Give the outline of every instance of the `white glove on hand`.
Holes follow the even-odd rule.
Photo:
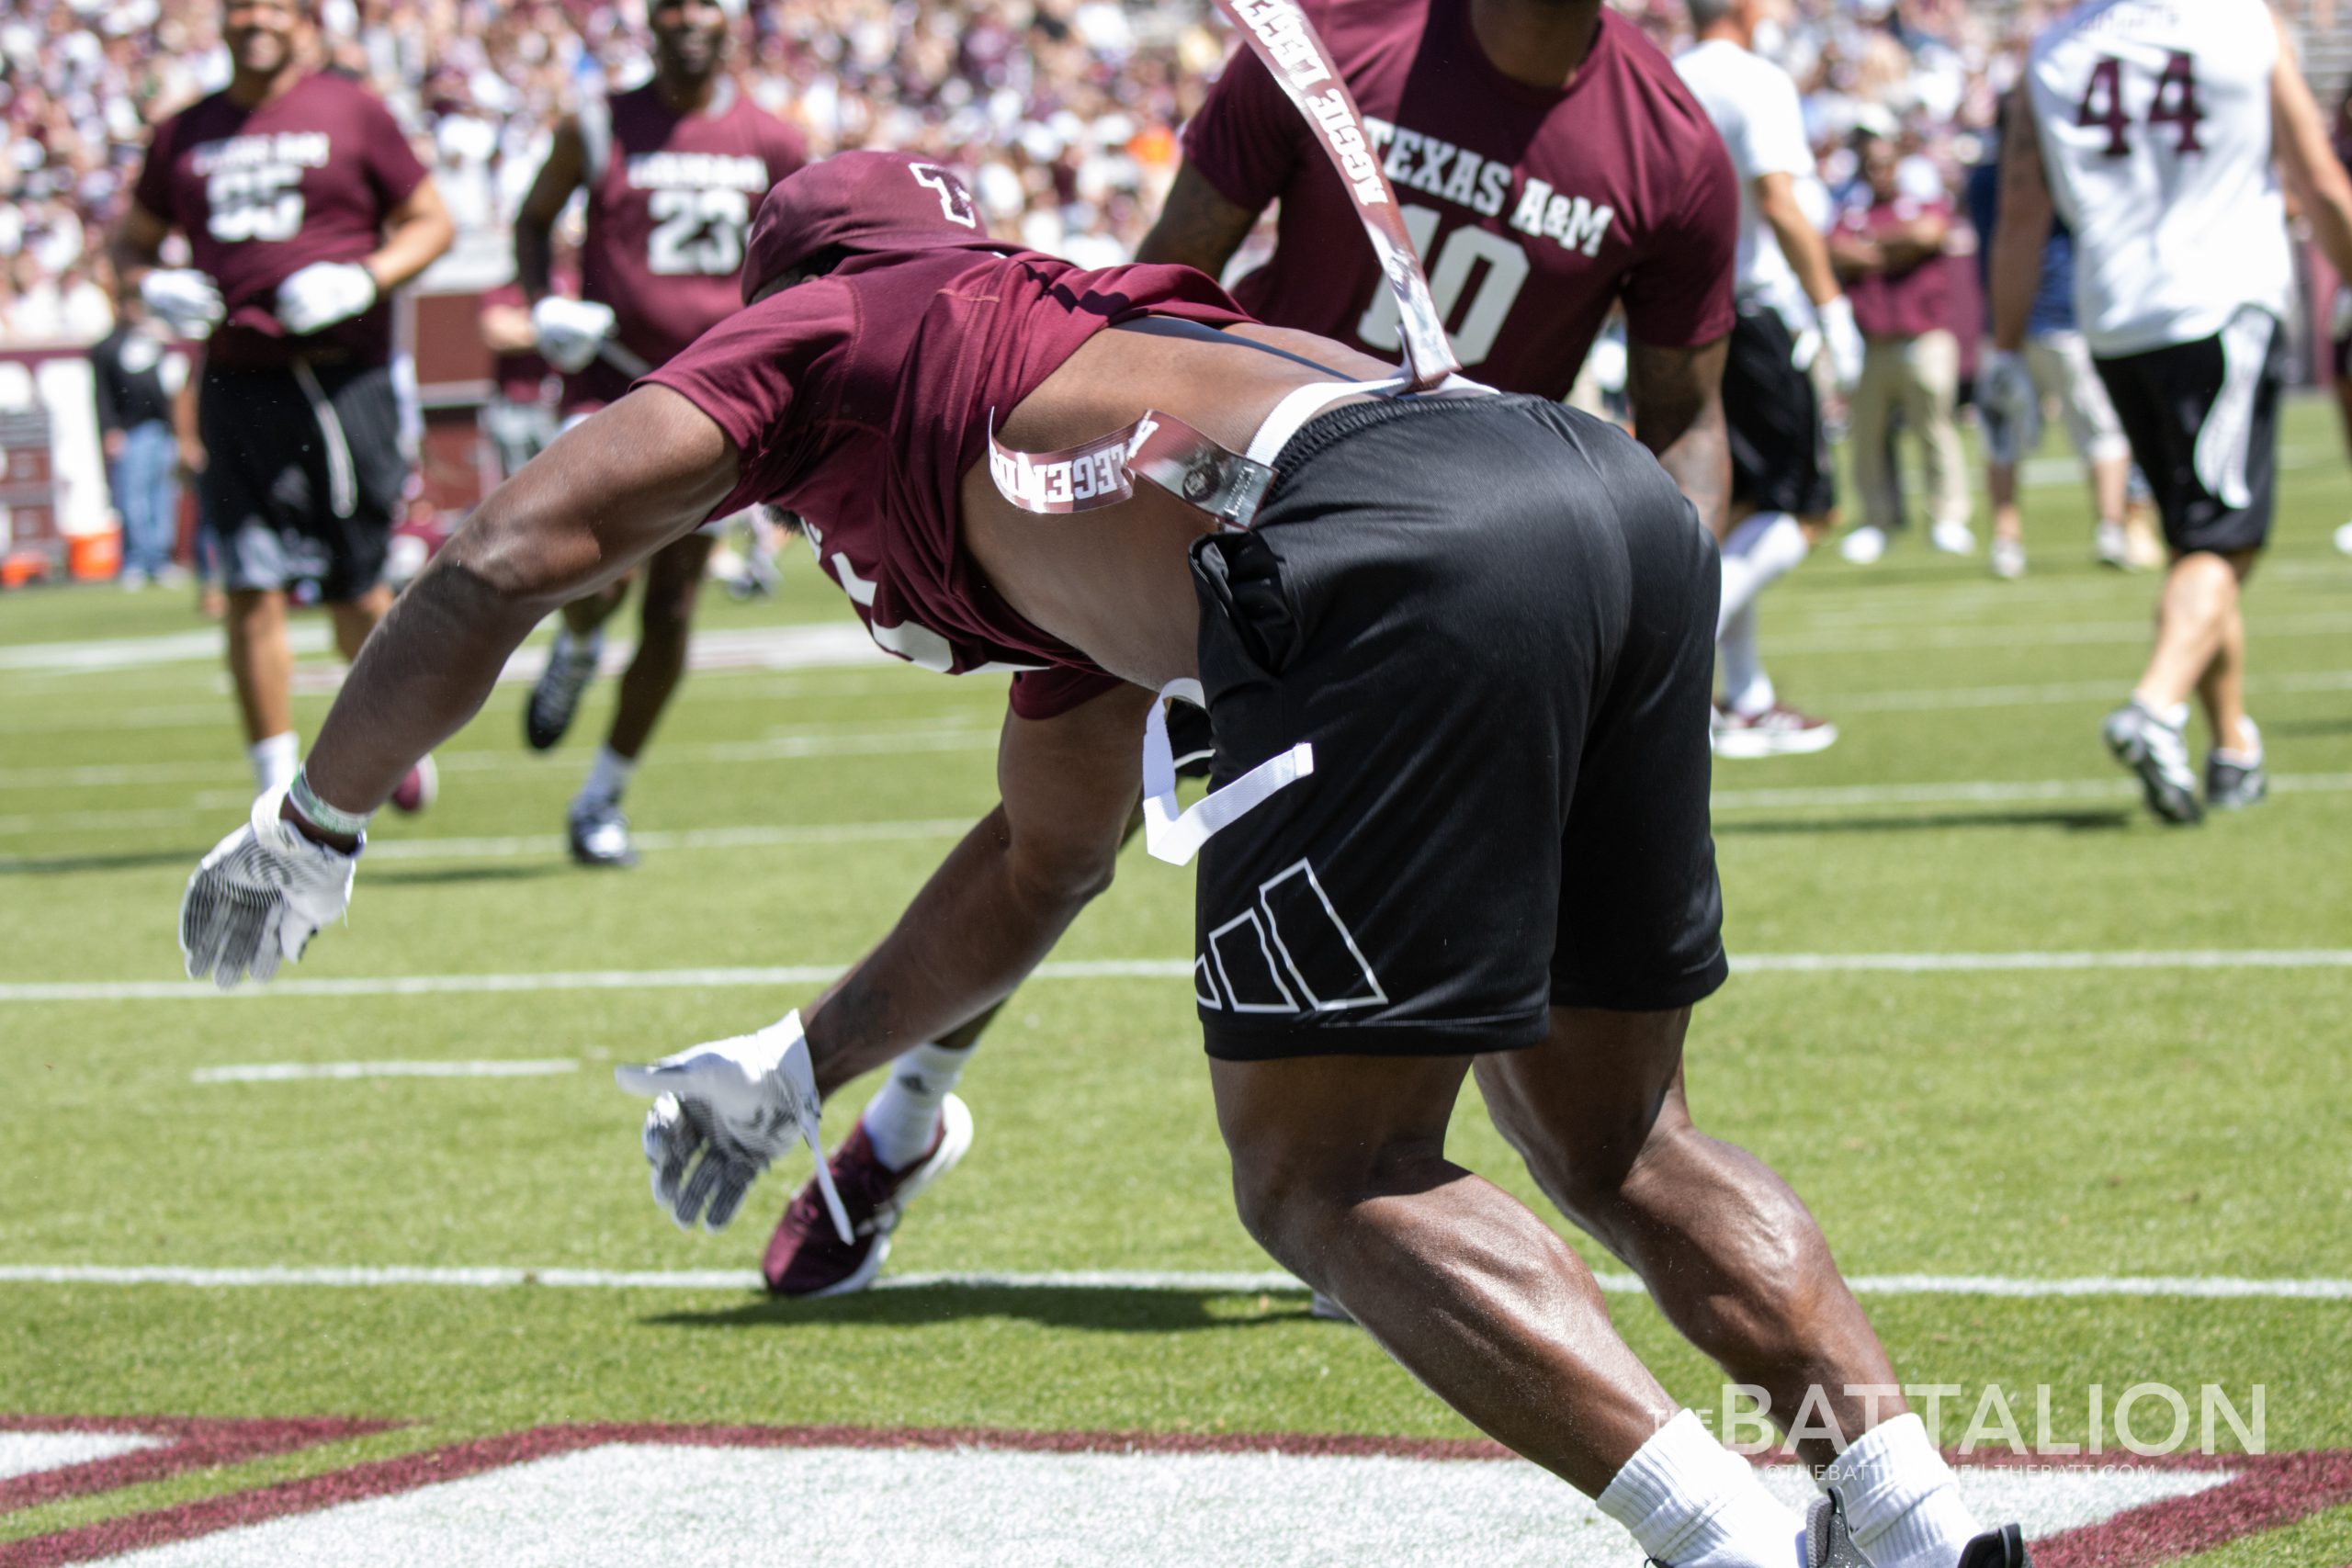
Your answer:
[[[2041,417],[2040,398],[2021,353],[1987,348],[1980,362],[1975,383],[1975,400],[1984,423],[1988,456],[1996,462],[2011,466],[2035,448],[2040,439]]]
[[[148,271],[141,279],[139,292],[147,308],[182,336],[198,341],[208,337],[225,314],[222,299],[213,280],[206,273],[191,268],[169,269],[158,268]]]
[[[531,318],[539,354],[560,371],[574,375],[587,368],[615,328],[615,313],[607,305],[548,295],[532,308]]]
[[[1816,308],[1816,318],[1830,361],[1830,368],[1838,392],[1849,395],[1859,384],[1863,372],[1865,342],[1855,321],[1850,302],[1841,295]]]
[[[756,1033],[695,1046],[643,1066],[616,1066],[616,1082],[631,1093],[657,1098],[644,1122],[642,1140],[656,1201],[683,1229],[692,1231],[698,1218],[714,1234],[730,1224],[754,1179],[796,1141],[805,1141],[816,1156],[817,1179],[836,1231],[846,1246],[854,1237],[831,1179],[820,1142],[820,1101],[800,1017],[797,1010]]]
[[[374,276],[360,263],[320,263],[306,265],[285,279],[277,288],[276,313],[290,333],[300,337],[361,314],[376,302],[379,291]]]
[[[356,857],[312,841],[278,816],[287,790],[280,786],[255,801],[249,823],[223,840],[205,857],[189,879],[180,906],[179,940],[187,976],[195,979],[209,975],[222,990],[232,988],[247,971],[257,983],[272,978],[282,958],[299,961],[311,937],[324,926],[343,917],[349,902]]]

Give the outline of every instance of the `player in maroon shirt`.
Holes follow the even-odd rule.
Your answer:
[[[433,184],[382,103],[345,74],[311,69],[318,42],[310,13],[295,0],[231,0],[222,30],[233,63],[231,84],[158,126],[113,246],[119,276],[184,336],[209,337],[198,412],[208,458],[199,481],[202,511],[220,542],[227,597],[228,655],[258,785],[265,792],[293,775],[300,750],[292,727],[287,607],[289,592],[326,603],[344,654],[354,656],[391,600],[381,571],[407,471],[392,379],[390,295],[449,246],[454,230]],[[434,781],[424,758],[400,797],[413,810],[429,801]],[[161,248],[175,229],[186,234],[193,265],[164,268]]]
[[[1310,0],[1305,5],[1363,111],[1465,372],[1505,390],[1564,399],[1613,304],[1625,310],[1634,427],[1719,537],[1728,513],[1729,457],[1719,397],[1737,233],[1739,190],[1719,134],[1668,62],[1633,25],[1596,0]],[[1397,352],[1397,317],[1371,252],[1358,242],[1347,191],[1262,62],[1238,51],[1183,133],[1184,161],[1138,259],[1187,264],[1219,277],[1265,209],[1280,202],[1273,255],[1234,284],[1235,299],[1261,320],[1317,333],[1384,357]]]
[[[1802,1203],[1758,1161],[1692,1129],[1678,1091],[1688,1010],[1725,977],[1706,795],[1717,560],[1666,474],[1614,426],[1546,400],[1447,382],[1410,394],[1385,363],[1314,334],[1256,325],[1198,272],[1148,265],[1092,271],[985,238],[967,191],[933,164],[867,152],[819,164],[771,192],[753,232],[744,309],[501,487],[427,569],[364,652],[297,780],[205,858],[182,901],[181,939],[190,973],[266,979],[345,907],[367,818],[411,760],[469,718],[540,616],[732,507],[761,501],[794,510],[881,644],[945,671],[1021,666],[1000,757],[1004,804],[956,849],[885,942],[808,1012],[618,1076],[656,1100],[643,1134],[658,1201],[682,1224],[726,1225],[761,1169],[817,1126],[819,1077],[879,1043],[936,1038],[1017,985],[1092,891],[1033,874],[1069,857],[1036,841],[1075,835],[1114,852],[1136,781],[1100,743],[1172,694],[1206,704],[1220,738],[1219,790],[1179,818],[1158,725],[1146,750],[1154,853],[1199,861],[1194,988],[1242,1220],[1276,1258],[1338,1299],[1430,1388],[1486,1431],[1578,1486],[1674,1568],[1831,1568],[1867,1561],[1848,1533],[1870,1509],[1894,1529],[1964,1505],[1917,1421],[1888,1416],[1894,1373]],[[1489,1107],[1562,1201],[1643,1276],[1664,1311],[1740,1380],[1859,1437],[1810,1532],[1667,1393],[1617,1337],[1586,1266],[1543,1220],[1444,1156],[1445,1127],[1473,1061]],[[2014,1568],[2013,1530],[1943,1553],[1880,1555],[1893,1568]]]
[[[799,132],[754,105],[726,69],[740,5],[712,0],[656,0],[649,11],[656,73],[650,82],[608,99],[592,97],[560,125],[515,222],[515,259],[542,354],[565,373],[561,412],[575,420],[624,394],[633,378],[664,363],[739,306],[738,281],[750,215],[767,190],[807,161]],[[721,520],[658,554],[645,570],[639,637],[605,741],[567,814],[571,854],[582,864],[618,867],[635,863],[621,794],[684,670],[694,607]],[[566,607],[548,663],[525,709],[526,739],[535,750],[560,742],[596,668],[604,626],[626,594],[625,580]],[[588,191],[580,299],[557,294],[550,276],[553,226],[576,189]]]

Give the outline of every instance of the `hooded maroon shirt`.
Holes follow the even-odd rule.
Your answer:
[[[747,298],[796,265],[834,248],[852,253],[828,274],[782,289],[734,314],[646,379],[688,398],[724,431],[741,454],[740,484],[709,514],[721,516],[763,501],[799,514],[819,561],[849,596],[879,646],[921,666],[954,674],[1015,668],[1012,705],[1025,718],[1051,717],[1119,683],[1081,653],[1027,622],[997,597],[962,547],[958,527],[962,478],[986,453],[989,432],[1099,330],[1147,315],[1171,315],[1218,327],[1249,320],[1207,277],[1186,266],[1133,265],[1093,271],[987,238],[962,185],[936,166],[899,153],[843,153],[788,178],[768,196],[753,229],[743,282]]]
[[[303,355],[377,366],[389,362],[391,344],[391,301],[382,297],[365,313],[302,338],[291,338],[275,315],[276,289],[288,276],[315,262],[360,262],[380,245],[383,224],[426,175],[383,102],[348,76],[326,71],[301,78],[275,99],[250,109],[216,92],[158,126],[133,194],[140,207],[186,232],[196,266],[215,279],[227,314],[208,345],[208,365],[227,369],[282,367]]]
[[[1519,83],[1496,71],[1469,27],[1467,0],[1302,0],[1362,109],[1464,371],[1504,390],[1565,398],[1613,301],[1623,300],[1632,339],[1660,347],[1698,347],[1730,332],[1739,204],[1738,184],[1717,130],[1667,60],[1631,23],[1604,7],[1588,58],[1562,89]],[[1317,333],[1392,360],[1398,355],[1397,317],[1351,197],[1307,123],[1250,50],[1238,51],[1183,133],[1187,162],[1227,198],[1254,213],[1281,202],[1274,256],[1234,284],[1234,298],[1258,320]]]

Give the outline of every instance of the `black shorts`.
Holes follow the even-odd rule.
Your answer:
[[[323,366],[280,369],[206,371],[199,396],[199,426],[208,458],[199,491],[201,509],[221,548],[224,587],[232,591],[297,590],[332,603],[359,597],[380,582],[390,533],[410,468],[401,438],[398,404],[390,367]]]
[[[1722,390],[1733,472],[1733,497],[1758,512],[1783,513],[1801,518],[1826,515],[1836,505],[1834,469],[1827,449],[1817,393],[1812,377],[1794,364],[1795,343],[1778,310],[1753,299],[1739,304],[1728,342]]]
[[[2219,334],[2194,342],[2095,361],[2138,464],[2155,499],[2167,544],[2177,552],[2232,553],[2260,548],[2267,541],[2275,511],[2278,410],[2287,366],[2286,333],[2269,312],[2247,307]]]
[[[1314,746],[1314,770],[1216,833],[1200,852],[1194,981],[1209,1055],[1244,1060],[1329,1054],[1460,1055],[1529,1046],[1544,1037],[1554,1004],[1650,1011],[1694,1003],[1724,981],[1720,896],[1709,825],[1709,716],[1719,571],[1713,541],[1652,456],[1611,424],[1542,399],[1514,395],[1347,405],[1313,419],[1287,444],[1253,528],[1205,536],[1191,553],[1201,604],[1200,673],[1216,734],[1219,787],[1302,740]]]

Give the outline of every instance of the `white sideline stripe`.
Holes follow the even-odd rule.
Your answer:
[[[1912,711],[2099,702],[2114,706],[2119,701],[2120,682],[2111,679],[2102,681],[2030,684],[1806,694],[1806,700],[1823,712]],[[2327,693],[2352,690],[2352,670],[2294,672],[2248,677],[2244,685],[2252,694]]]
[[[369,997],[653,989],[730,989],[824,984],[839,977],[845,964],[280,979],[224,993],[208,982],[183,980],[0,983],[0,1005],[79,1002],[261,1000],[276,998]],[[1744,974],[1945,973],[2125,970],[2352,969],[2352,949],[2215,949],[1985,953],[1748,953],[1731,957],[1732,972]],[[1193,962],[1182,958],[1048,962],[1031,973],[1031,980],[1179,979],[1192,976]]]
[[[1997,624],[1829,628],[1773,636],[1770,645],[1772,655],[1878,652],[1902,653],[1988,648],[2006,649],[2147,643],[2151,631],[2145,620],[2030,625]],[[2352,630],[2352,615],[2336,611],[2270,616],[2259,624],[2263,639],[2338,637]]]
[[[1955,781],[1912,784],[1716,790],[1710,800],[1713,811],[1805,807],[1860,807],[1914,805],[1992,804],[2061,801],[2137,800],[2141,792],[2133,780],[2120,774],[2106,777],[2060,780]],[[2269,786],[2278,793],[2334,794],[2352,791],[2352,773],[2272,775]]]
[[[596,1290],[759,1291],[763,1280],[755,1270],[620,1271],[552,1268],[288,1267],[211,1268],[169,1266],[0,1265],[0,1283],[178,1286],[202,1289],[431,1287],[462,1289],[547,1288]],[[1985,1296],[2016,1299],[2081,1298],[2352,1300],[2352,1279],[2261,1279],[2191,1276],[2103,1276],[2040,1279],[2007,1276],[1906,1274],[1848,1277],[1847,1283],[1858,1294],[1890,1296]],[[1093,1270],[1030,1272],[993,1271],[911,1273],[883,1278],[875,1289],[899,1289],[1169,1292],[1243,1295],[1306,1292],[1306,1284],[1283,1271]],[[1631,1273],[1596,1273],[1600,1289],[1617,1294],[1645,1294],[1642,1281]]]
[[[196,1068],[190,1074],[190,1082],[198,1084],[273,1082],[317,1079],[342,1080],[384,1077],[514,1077],[560,1075],[576,1071],[581,1064],[573,1059],[477,1060],[250,1064]]]

